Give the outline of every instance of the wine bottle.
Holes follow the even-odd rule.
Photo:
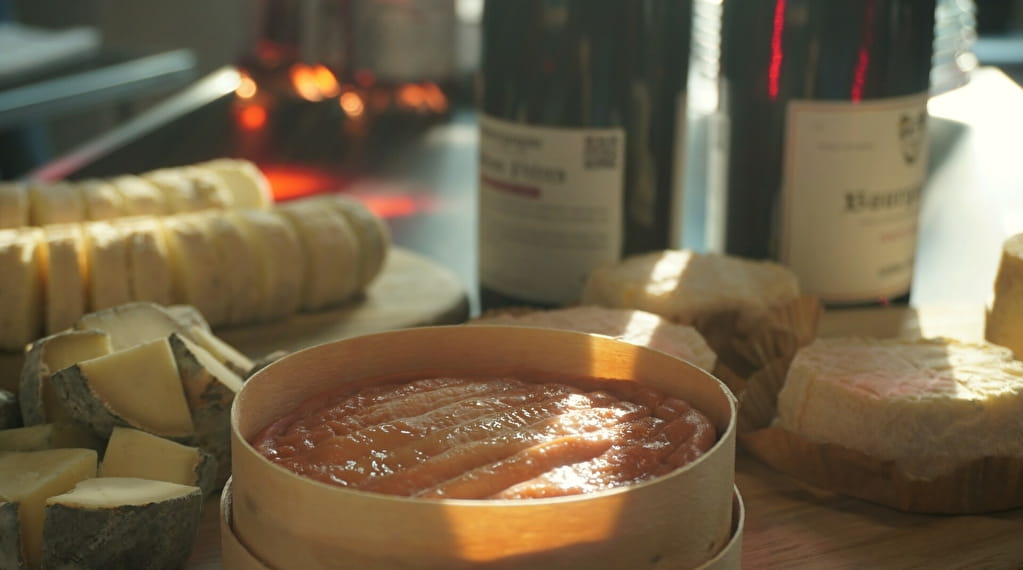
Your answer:
[[[618,260],[623,254],[665,248],[677,240],[680,172],[685,112],[685,82],[689,42],[689,2],[675,0],[488,0],[484,6],[479,103],[479,273],[483,309],[510,304],[557,306],[575,301],[590,271],[600,263]]]
[[[707,222],[713,228],[708,246],[746,257],[776,259],[792,267],[805,290],[834,305],[886,302],[906,297],[910,288],[915,256],[918,214],[927,161],[926,108],[933,45],[935,0],[775,0],[771,2],[724,1],[721,23],[720,103],[725,125],[720,141],[725,153],[721,216]]]

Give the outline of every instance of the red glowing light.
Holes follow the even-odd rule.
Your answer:
[[[768,77],[769,81],[768,90],[769,97],[773,100],[777,98],[779,91],[779,87],[783,57],[782,39],[784,30],[784,23],[786,0],[776,0],[773,22],[771,44],[771,58]]]
[[[338,190],[348,182],[345,177],[320,168],[283,164],[261,164],[260,167],[269,182],[275,201],[283,201],[320,193]]]
[[[237,115],[238,123],[243,129],[252,131],[261,129],[266,125],[268,118],[267,110],[261,105],[252,104],[246,105],[240,109]]]

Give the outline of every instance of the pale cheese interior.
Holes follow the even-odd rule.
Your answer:
[[[66,492],[84,479],[96,476],[96,451],[80,449],[56,449],[52,450],[5,454],[0,456],[0,494],[19,504],[19,517],[23,543],[30,567],[38,567],[41,555],[45,501],[50,497]]]
[[[95,509],[132,505],[139,506],[171,500],[198,492],[198,487],[178,484],[170,482],[130,477],[104,477],[82,480],[69,492],[51,497],[47,500],[46,504]]]
[[[80,362],[78,367],[95,393],[115,413],[154,433],[179,436],[193,434],[194,428],[175,361],[167,339],[163,338],[97,358]]]
[[[115,427],[111,435],[99,471],[101,477],[132,477],[162,481],[184,485],[197,485],[197,467],[201,459],[199,449],[184,445],[135,429],[120,427]]]

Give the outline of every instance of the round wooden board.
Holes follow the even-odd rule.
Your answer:
[[[469,302],[465,287],[453,273],[429,259],[403,248],[392,246],[382,272],[361,297],[340,307],[320,312],[298,314],[286,320],[242,327],[215,329],[217,336],[252,358],[259,358],[278,350],[291,352],[326,342],[355,335],[407,327],[461,323],[469,317]],[[0,352],[0,387],[15,392],[23,360],[21,353]]]

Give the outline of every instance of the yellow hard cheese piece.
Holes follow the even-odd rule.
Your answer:
[[[0,182],[0,229],[7,228],[15,228],[28,225],[29,216],[28,191],[25,185],[15,182]]]
[[[38,228],[21,228],[17,229],[0,230],[0,350],[22,351],[26,345],[37,337],[41,327],[40,260],[39,250],[43,237],[42,230]]]
[[[194,428],[175,362],[167,339],[163,338],[97,358],[80,362],[55,374],[53,379],[60,395],[64,399],[75,418],[90,425],[97,434],[108,435],[117,424],[137,427],[161,436],[188,439],[193,435]]]
[[[52,334],[69,328],[85,311],[86,304],[85,287],[87,280],[85,249],[82,229],[80,224],[59,224],[44,227],[45,240],[41,249],[43,267],[45,278],[45,327],[47,334]]]
[[[200,487],[206,496],[212,491],[218,462],[209,454],[198,448],[184,445],[133,428],[115,427],[112,432],[99,471],[101,477],[133,477],[163,481]]]
[[[6,497],[8,502],[19,504],[18,528],[0,527],[0,536],[20,533],[26,559],[30,568],[40,567],[45,502],[49,497],[69,491],[81,480],[95,476],[97,456],[95,451],[80,449],[56,449],[42,451],[9,453],[0,456],[0,496]],[[10,525],[11,521],[4,521],[4,525]]]
[[[991,308],[987,316],[986,337],[989,341],[1012,350],[1016,359],[1023,360],[1023,234],[1017,234],[1005,242],[999,267],[994,285],[994,297]]]
[[[112,353],[110,337],[104,332],[93,330],[84,331],[68,331],[49,336],[34,342],[26,355],[19,383],[19,397],[22,415],[26,425],[30,425],[68,420],[70,416],[54,391],[51,381],[53,373],[81,361]]]
[[[72,491],[50,498],[46,503],[46,516],[43,534],[42,566],[46,568],[121,569],[175,569],[183,567],[192,550],[197,533],[202,507],[202,495],[197,487],[144,479],[119,477],[90,479],[79,483]]]
[[[0,430],[0,451],[37,451],[59,447],[54,440],[55,432],[53,424],[37,424],[39,425]]]

